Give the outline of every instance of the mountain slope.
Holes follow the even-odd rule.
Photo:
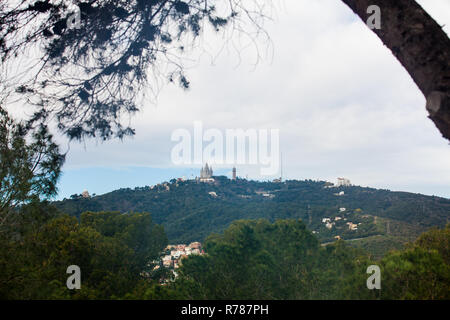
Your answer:
[[[121,189],[102,195],[90,198],[75,197],[54,203],[56,207],[65,212],[77,216],[85,211],[150,212],[155,222],[163,225],[171,243],[179,242],[202,241],[212,232],[222,232],[233,220],[265,218],[271,221],[280,218],[301,218],[322,242],[334,241],[336,236],[345,239],[362,239],[377,236],[393,237],[399,241],[380,241],[379,237],[375,238],[385,246],[391,242],[394,248],[409,240],[414,240],[417,235],[433,226],[443,227],[450,219],[450,199],[403,192],[395,192],[355,186],[335,188],[324,182],[290,180],[282,183],[248,181],[240,179],[232,181],[224,177],[216,177],[216,182],[212,184],[193,181],[172,181],[151,187],[146,187],[131,189]],[[323,218],[329,218],[331,228],[327,228]],[[356,230],[350,230],[349,223],[353,224]],[[340,191],[344,191],[344,195],[338,195]]]

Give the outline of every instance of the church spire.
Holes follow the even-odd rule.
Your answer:
[[[201,168],[200,174],[200,178],[204,179],[208,179],[212,177],[213,173],[212,166],[208,166],[207,162],[204,167]]]

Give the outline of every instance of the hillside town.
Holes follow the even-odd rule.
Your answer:
[[[185,244],[169,245],[164,249],[163,254],[159,262],[155,267],[154,270],[158,270],[159,268],[164,267],[169,269],[173,271],[176,278],[177,274],[175,270],[181,266],[182,259],[186,258],[190,255],[203,255],[204,251],[200,242],[193,242],[188,245]]]

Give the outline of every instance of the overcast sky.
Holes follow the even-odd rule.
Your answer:
[[[273,21],[265,25],[271,39],[269,54],[255,66],[255,47],[235,53],[230,46],[214,59],[204,53],[187,73],[192,86],[187,92],[170,84],[161,89],[156,103],[144,102],[144,110],[130,121],[136,129],[136,137],[122,141],[96,142],[62,144],[64,150],[70,148],[59,187],[61,199],[87,189],[91,193],[101,194],[118,188],[149,185],[176,177],[196,175],[199,167],[177,166],[172,163],[170,153],[176,143],[171,141],[171,134],[175,129],[182,128],[192,131],[194,121],[202,121],[205,128],[230,129],[280,129],[280,148],[283,154],[283,179],[317,179],[335,182],[337,177],[347,177],[352,184],[450,197],[450,147],[427,116],[424,98],[408,74],[381,41],[339,0],[287,0],[278,5]],[[450,0],[424,0],[419,2],[450,34]],[[275,177],[261,177],[258,166],[237,166],[238,175],[255,179],[272,179]],[[224,40],[208,32],[202,38],[213,53]],[[232,167],[215,168],[216,173],[229,175]],[[192,58],[200,57],[197,51]]]

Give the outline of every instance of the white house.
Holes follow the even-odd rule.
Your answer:
[[[350,180],[345,178],[339,177],[337,179],[337,185],[338,187],[343,186],[351,186]]]

